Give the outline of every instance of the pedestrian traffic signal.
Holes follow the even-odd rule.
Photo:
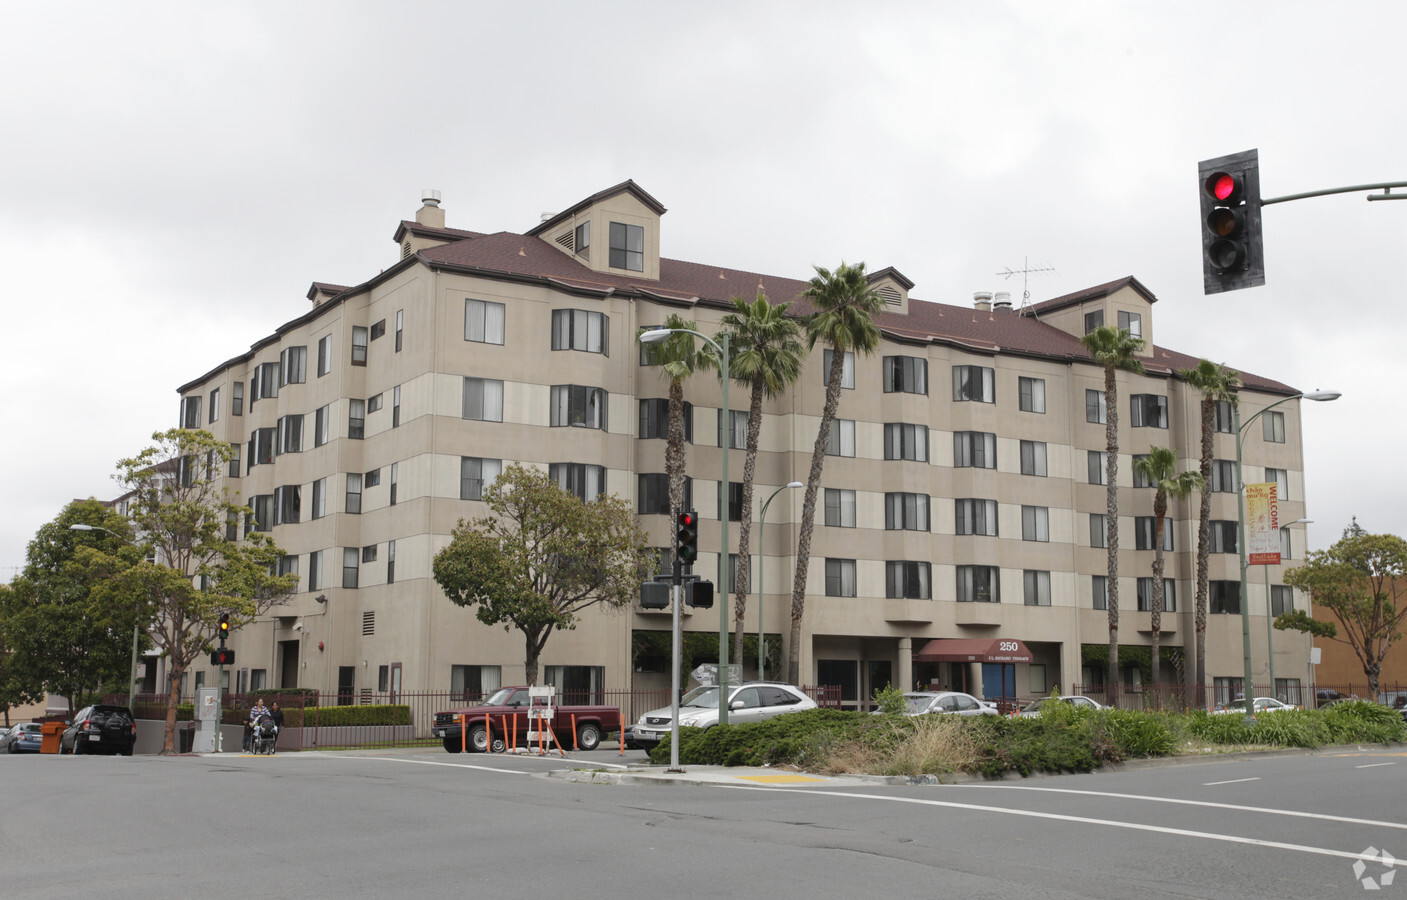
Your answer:
[[[1199,162],[1199,191],[1202,232],[1204,291],[1207,295],[1265,284],[1261,216],[1261,201],[1258,171],[1258,150],[1253,150]]]
[[[714,605],[714,586],[712,582],[701,580],[684,584],[685,600],[686,605],[697,608],[709,609]]]
[[[672,585],[666,582],[646,581],[641,584],[640,601],[643,609],[665,609],[669,608]]]
[[[229,632],[230,624],[230,615],[226,613],[220,616],[218,628],[219,634],[219,639],[222,647],[224,646]]]
[[[216,666],[225,665],[233,665],[235,660],[235,653],[233,649],[225,647],[221,647],[211,652],[211,664]]]
[[[678,529],[677,534],[677,557],[682,565],[689,566],[697,559],[698,553],[697,541],[698,537],[698,517],[696,511],[680,512],[677,518]]]

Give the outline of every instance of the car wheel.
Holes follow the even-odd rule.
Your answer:
[[[73,755],[83,755],[85,751],[83,742],[76,735],[73,745],[72,751]]]
[[[445,750],[450,753],[459,753],[463,750],[461,738],[451,738],[447,737],[443,739],[443,745]]]
[[[121,756],[132,756],[134,748],[130,746],[120,751]]]
[[[485,752],[489,749],[488,744],[488,737],[485,727],[481,724],[470,726],[468,734],[468,743],[474,752]],[[492,752],[499,753],[504,752],[506,748],[505,740],[499,735],[495,735],[492,744]]]
[[[601,733],[598,725],[594,723],[586,723],[579,726],[577,733],[577,746],[580,750],[589,751],[597,749],[601,740]]]
[[[16,746],[13,742],[7,746],[7,753],[13,754],[17,752]]]

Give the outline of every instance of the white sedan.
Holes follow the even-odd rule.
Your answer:
[[[950,691],[905,692],[905,716],[917,716],[933,713],[964,715],[998,715],[996,708],[966,693]]]
[[[1069,695],[1056,698],[1044,698],[1036,700],[1023,709],[1019,714],[1022,717],[1032,717],[1040,715],[1043,706],[1054,702],[1066,703],[1080,709],[1103,709],[1103,705],[1092,699],[1081,695]]]
[[[1265,697],[1258,697],[1253,699],[1253,714],[1278,711],[1295,710],[1300,707],[1287,704],[1273,698]],[[1246,709],[1246,701],[1241,697],[1225,705],[1217,707],[1213,712],[1217,713],[1239,713],[1244,714]]]

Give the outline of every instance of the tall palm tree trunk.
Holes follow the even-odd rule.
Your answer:
[[[683,409],[683,385],[681,379],[672,379],[669,386],[669,421],[666,450],[666,469],[669,487],[669,495],[671,515],[683,511],[685,467],[686,463],[684,444]]]
[[[1161,707],[1162,703],[1160,665],[1161,616],[1164,600],[1164,585],[1163,576],[1165,563],[1163,540],[1167,502],[1166,495],[1160,488],[1155,498],[1154,510],[1155,522],[1155,558],[1153,566],[1153,583],[1151,617],[1151,675],[1152,685]]]
[[[753,489],[762,413],[762,404],[765,385],[764,374],[760,371],[752,378],[747,438],[743,473],[738,552],[738,570],[734,592],[735,637],[733,658],[741,662],[743,658],[744,620],[750,584],[750,538],[752,519]],[[765,657],[765,647],[758,645],[759,662]],[[759,634],[763,633],[762,624],[759,620]],[[759,585],[759,594],[766,586]],[[765,553],[765,547],[760,547],[760,552]]]
[[[1205,706],[1206,679],[1205,652],[1209,583],[1209,568],[1211,497],[1210,493],[1214,447],[1214,438],[1216,399],[1204,395],[1201,404],[1201,455],[1199,471],[1204,481],[1200,494],[1200,506],[1198,532],[1196,585],[1194,612],[1195,653],[1195,697],[1199,706]]]
[[[1117,489],[1118,443],[1117,437],[1118,407],[1116,369],[1112,366],[1105,366],[1106,427],[1106,516],[1107,578],[1106,593],[1109,635],[1107,688],[1112,705],[1117,705],[1121,694],[1118,661],[1118,629],[1119,625],[1118,588],[1118,504]]]

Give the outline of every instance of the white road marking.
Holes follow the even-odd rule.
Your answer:
[[[1204,807],[1314,819],[1337,822],[1407,830],[1407,824],[1402,823],[1346,817],[1284,809],[1222,803],[1216,802],[1110,792],[1014,785],[990,784],[974,784],[970,785],[952,785],[948,788],[976,788],[984,790],[1009,790],[1084,795],[1121,799],[1142,800],[1154,802]]]
[[[1384,762],[1386,763],[1368,764],[1355,766],[1355,768],[1362,769],[1375,767],[1396,765],[1396,762]]]
[[[1252,778],[1247,778],[1228,780],[1215,782],[1203,783],[1203,786],[1216,786],[1248,782],[1259,781],[1260,777],[1250,777]]]
[[[530,773],[515,770],[503,769],[472,764],[386,757],[348,756],[337,756],[332,758],[350,760],[367,760],[384,761],[413,764],[461,768],[507,774],[526,775]]]
[[[1236,835],[1197,831],[1160,826],[1026,810],[1021,810],[936,800],[812,789],[776,788],[770,787],[721,784],[717,787],[730,790],[778,792],[886,802],[903,803],[958,809],[1119,828],[1185,837],[1197,838],[1353,860],[1362,860],[1362,851],[1343,851],[1284,842],[1263,840]],[[1393,861],[1393,865],[1407,866],[1407,859]]]

